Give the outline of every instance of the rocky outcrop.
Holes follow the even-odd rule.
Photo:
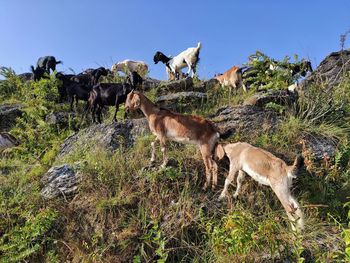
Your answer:
[[[188,92],[184,92],[172,93],[156,98],[155,103],[159,106],[176,111],[183,111],[183,110],[194,106],[197,107],[205,101],[207,97],[206,93],[200,92],[195,92],[192,91]]]
[[[172,81],[161,82],[158,87],[158,95],[162,95],[167,94],[171,92],[175,92],[186,91],[192,90],[193,86],[193,79],[190,77],[188,77],[183,79]]]
[[[251,135],[258,132],[265,131],[270,131],[275,129],[279,122],[280,118],[275,111],[266,109],[260,107],[248,105],[243,105],[245,106],[226,107],[219,109],[214,116],[211,117],[211,120],[215,123],[219,130],[220,134],[231,134],[238,133],[246,135]]]
[[[259,107],[263,107],[267,104],[269,103],[273,103],[281,105],[291,105],[297,101],[298,96],[296,92],[291,92],[288,90],[277,90],[279,91],[260,92],[255,94],[251,97],[247,99],[244,101],[244,105],[254,105]]]
[[[303,81],[301,83],[301,88],[303,89],[307,88],[310,84],[321,84],[327,88],[331,88],[336,85],[339,84],[344,77],[350,70],[350,50],[343,50],[345,51],[334,52],[327,56],[320,64],[314,72]]]
[[[149,133],[148,121],[144,118],[140,119],[127,120],[123,122],[119,122],[115,123],[107,124],[106,123],[93,125],[67,138],[61,146],[61,148],[57,158],[60,159],[72,153],[77,149],[85,149],[87,150],[96,148],[98,146],[110,151],[114,151],[121,146],[129,147],[133,145],[137,137],[144,135]]]
[[[80,178],[78,172],[77,172],[79,168],[79,164],[72,166],[68,164],[57,166],[50,168],[48,172],[42,177],[41,181],[44,186],[41,191],[41,196],[47,199],[51,199],[59,196],[63,196],[65,197],[74,194],[77,189]]]
[[[22,108],[23,106],[19,104],[3,104],[5,105],[0,105],[0,132],[9,130],[14,126],[16,122],[16,118],[21,116],[23,112],[22,113]]]

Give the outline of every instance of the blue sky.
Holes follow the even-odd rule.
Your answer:
[[[201,59],[198,69],[200,77],[207,78],[224,71],[233,65],[240,65],[247,61],[249,55],[259,50],[275,58],[282,58],[286,55],[296,54],[311,59],[314,65],[319,63],[330,52],[340,50],[339,36],[350,28],[350,1],[346,0],[308,0],[283,1],[279,0],[222,1],[188,0],[165,1],[109,0],[94,1],[90,0],[61,0],[57,1],[37,0],[1,0],[0,11],[1,38],[0,43],[0,66],[11,66],[17,73],[27,72],[31,64],[35,64],[39,56],[53,55],[65,63],[57,68],[68,73],[70,67],[77,73],[86,68],[102,66],[109,67],[117,61],[126,59],[143,60],[149,64],[151,77],[166,79],[165,69],[162,64],[153,65],[153,54],[158,50],[170,55],[175,55],[189,47],[195,46],[198,41],[202,41]],[[345,47],[350,48],[350,35]]]

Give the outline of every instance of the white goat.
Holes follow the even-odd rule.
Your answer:
[[[165,56],[162,52],[158,51],[156,53],[154,56],[154,63],[156,64],[160,61],[174,74],[176,79],[178,79],[181,75],[181,69],[187,67],[188,67],[188,71],[187,73],[189,76],[190,72],[192,72],[191,76],[193,77],[196,72],[196,66],[199,60],[199,55],[201,47],[201,43],[199,42],[197,46],[198,47],[195,47],[189,48],[179,54],[173,58]]]
[[[148,66],[145,62],[141,61],[136,61],[128,60],[129,59],[122,61],[115,64],[111,67],[111,71],[115,73],[119,71],[123,72],[128,75],[129,74],[134,71],[138,73],[140,76],[145,77],[148,73]]]
[[[270,186],[277,196],[287,213],[288,217],[291,221],[293,230],[299,230],[303,229],[303,214],[298,203],[291,194],[290,189],[292,181],[298,169],[302,164],[303,160],[299,155],[295,160],[293,165],[287,166],[285,162],[272,154],[262,149],[253,146],[247,143],[238,142],[238,143],[223,145],[219,144],[216,148],[215,154],[218,159],[223,158],[226,154],[230,160],[230,170],[225,182],[224,188],[218,200],[222,200],[227,194],[228,188],[238,171],[237,186],[234,198],[238,196],[241,185],[246,173],[261,184]],[[296,223],[296,229],[293,223]]]

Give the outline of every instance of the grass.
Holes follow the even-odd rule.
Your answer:
[[[153,136],[139,137],[132,148],[118,148],[113,154],[97,145],[90,150],[80,147],[62,159],[55,160],[61,143],[78,128],[86,127],[90,122],[81,123],[79,117],[73,117],[69,126],[61,128],[45,123],[45,117],[48,113],[67,110],[68,105],[57,105],[56,79],[24,83],[13,75],[11,71],[6,71],[7,80],[0,83],[1,103],[19,102],[24,105],[25,114],[10,132],[23,143],[19,146],[1,153],[0,168],[3,173],[0,178],[0,262],[222,262],[268,262],[272,260],[300,262],[346,262],[347,257],[345,248],[348,244],[348,206],[344,207],[349,187],[349,132],[347,124],[348,109],[346,92],[349,86],[345,82],[332,96],[335,107],[331,109],[317,110],[307,116],[301,114],[306,107],[313,108],[315,96],[307,96],[298,110],[287,108],[280,112],[282,121],[274,132],[261,132],[253,137],[237,134],[228,140],[237,141],[243,138],[288,160],[294,158],[300,136],[304,134],[317,134],[332,138],[342,144],[330,166],[310,171],[303,170],[295,182],[293,192],[303,207],[306,215],[306,229],[302,235],[297,235],[290,230],[283,208],[271,190],[249,179],[244,182],[239,200],[231,198],[221,204],[217,200],[220,190],[212,192],[203,192],[201,188],[204,182],[204,166],[199,153],[195,146],[170,143],[169,155],[174,165],[162,170],[143,170],[150,160],[150,146]],[[82,179],[76,196],[63,199],[44,200],[40,197],[41,177],[53,164],[72,163],[81,162],[80,175]],[[208,92],[208,99],[198,106],[186,109],[185,113],[209,116],[221,107],[239,105],[255,92],[228,94],[227,90],[218,86]],[[224,177],[227,173],[227,163],[221,162],[219,174],[219,186],[223,184]],[[154,88],[146,93],[153,100],[157,93]],[[113,109],[109,109],[104,122],[110,122]],[[157,163],[161,164],[161,152],[157,149]],[[123,107],[118,114],[119,120],[123,115]],[[318,99],[324,99],[325,95],[318,95]],[[344,113],[340,118],[339,110]],[[229,189],[231,194],[234,186]]]

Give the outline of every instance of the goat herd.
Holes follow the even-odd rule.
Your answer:
[[[152,142],[151,165],[153,167],[156,156],[156,144],[160,144],[163,157],[161,167],[165,167],[168,162],[166,150],[166,141],[173,141],[195,144],[199,147],[205,167],[206,181],[203,188],[205,190],[210,186],[215,189],[217,182],[218,167],[215,160],[223,158],[226,154],[230,161],[229,173],[225,181],[224,189],[219,198],[220,200],[226,197],[228,188],[237,173],[237,189],[233,197],[237,197],[245,174],[249,175],[259,183],[270,186],[277,196],[286,211],[294,230],[303,230],[303,216],[299,204],[292,196],[290,190],[292,179],[302,163],[302,158],[298,156],[293,165],[289,166],[282,160],[268,152],[247,143],[219,144],[220,134],[213,123],[203,118],[197,116],[183,115],[157,106],[138,90],[142,86],[142,82],[148,71],[148,65],[141,61],[126,60],[115,64],[110,70],[101,67],[96,69],[89,69],[77,75],[70,75],[57,73],[56,77],[63,83],[59,89],[60,100],[70,99],[72,109],[74,101],[83,100],[88,102],[86,110],[90,107],[94,122],[97,111],[98,121],[101,122],[101,112],[104,106],[116,106],[114,120],[120,103],[125,103],[125,112],[134,111],[140,109],[147,118],[151,132],[156,136],[156,140]],[[169,80],[182,78],[192,72],[192,77],[196,72],[196,66],[199,60],[199,55],[202,43],[198,43],[197,47],[189,48],[174,57],[168,57],[158,51],[154,56],[154,64],[161,62],[165,64]],[[242,73],[240,68],[234,67],[216,78],[222,85],[237,88],[241,87],[246,90],[242,80]],[[55,70],[57,64],[62,63],[51,56],[39,58],[36,69],[32,66],[34,81],[46,76],[45,74]],[[99,77],[118,72],[122,71],[128,75],[127,81],[123,83],[99,83]],[[188,74],[183,74],[181,70],[188,66]]]

